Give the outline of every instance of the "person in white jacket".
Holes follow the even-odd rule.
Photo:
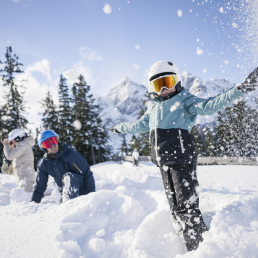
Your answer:
[[[33,185],[35,182],[34,158],[32,148],[35,144],[35,140],[31,137],[28,137],[23,129],[15,129],[9,133],[9,138],[1,142],[4,146],[4,154],[7,159],[13,161],[13,172],[17,179],[19,187],[23,188],[27,192],[33,192]]]
[[[138,153],[137,149],[134,149],[133,153],[132,154],[133,160],[133,164],[134,166],[138,166],[139,162],[139,151]]]

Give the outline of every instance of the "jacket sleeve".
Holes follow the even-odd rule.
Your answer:
[[[10,149],[8,145],[5,145],[4,148],[4,153],[5,157],[9,160],[12,160],[22,155],[26,148],[23,148],[26,146],[19,144],[21,145],[19,145],[15,148],[12,150]]]
[[[116,129],[120,132],[132,134],[139,134],[149,132],[150,128],[149,127],[149,120],[151,112],[151,108],[149,107],[145,113],[138,121],[134,122],[127,122],[121,123],[116,126]]]
[[[40,203],[42,198],[43,198],[45,190],[46,190],[48,181],[48,173],[46,173],[45,168],[45,166],[41,163],[43,163],[43,159],[42,161],[39,165],[38,171],[36,179],[36,184],[35,182],[34,190],[32,196],[31,201],[33,201],[37,203]]]
[[[90,167],[86,160],[81,156],[81,154],[76,151],[74,151],[72,150],[68,160],[71,171],[82,175],[85,181],[86,191],[87,194],[91,192],[95,192],[95,182],[92,171],[91,172]]]
[[[207,115],[211,115],[217,112],[218,111],[226,108],[233,104],[235,100],[237,100],[246,96],[248,94],[245,92],[240,91],[235,87],[234,87],[229,90],[217,96],[208,98],[209,99],[205,99],[194,97],[190,97],[185,101],[185,105],[186,115],[189,116],[193,116],[200,115],[204,116]]]

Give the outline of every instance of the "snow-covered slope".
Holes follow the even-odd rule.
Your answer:
[[[79,258],[111,258],[180,258],[257,257],[258,249],[257,243],[258,235],[258,183],[257,166],[198,166],[198,175],[200,186],[200,209],[210,230],[203,235],[204,239],[198,250],[187,253],[182,239],[176,233],[171,224],[169,206],[163,188],[159,169],[151,163],[140,163],[140,167],[132,167],[132,163],[126,163],[119,165],[113,162],[106,162],[91,167],[96,181],[97,192],[82,196],[61,205],[56,204],[59,197],[51,179],[47,191],[53,190],[51,196],[44,198],[40,204],[28,203],[28,196],[17,187],[14,176],[0,174],[0,257],[9,258],[28,257]]]

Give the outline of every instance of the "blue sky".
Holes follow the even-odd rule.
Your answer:
[[[240,4],[245,4],[246,0],[232,1],[186,0],[44,0],[5,0],[0,3],[1,14],[0,19],[0,61],[4,60],[6,46],[12,46],[14,51],[20,58],[29,81],[27,87],[28,100],[35,99],[28,104],[32,109],[38,98],[37,94],[42,98],[46,89],[57,90],[59,76],[64,73],[69,79],[68,83],[72,84],[80,72],[92,88],[92,92],[97,95],[105,95],[109,89],[117,83],[125,76],[136,82],[147,86],[147,70],[154,63],[160,60],[170,60],[176,64],[181,72],[187,71],[204,79],[223,78],[236,82],[242,81],[246,76],[257,64],[255,40],[257,35],[255,26],[250,27],[246,30],[246,16],[254,20],[252,24],[258,24],[254,17],[258,13],[252,7],[258,4],[258,0],[250,0],[252,6],[245,5],[238,9]],[[109,13],[102,10],[106,4],[113,10]]]

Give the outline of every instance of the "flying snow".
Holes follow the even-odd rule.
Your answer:
[[[135,49],[139,50],[140,49],[140,45],[136,45],[135,48]]]
[[[220,13],[223,13],[223,7],[220,8]]]
[[[182,15],[182,10],[180,8],[177,12],[178,17],[181,17]]]
[[[103,8],[103,10],[106,14],[110,14],[112,11],[112,9],[110,5],[109,4],[105,4]]]
[[[203,68],[203,70],[204,75],[207,71],[206,67],[204,70]]]
[[[203,53],[203,50],[202,50],[198,48],[197,50],[197,54],[200,55],[204,54]]]
[[[73,123],[73,126],[78,130],[80,130],[82,126],[81,122],[79,120],[75,120]]]

